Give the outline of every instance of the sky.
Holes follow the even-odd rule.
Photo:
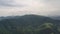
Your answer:
[[[47,16],[52,16],[56,15],[57,16],[58,15],[59,17],[60,13],[60,0],[0,0],[0,16],[14,16],[19,15],[32,14],[42,15]]]

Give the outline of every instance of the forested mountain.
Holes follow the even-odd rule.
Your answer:
[[[9,17],[9,18],[8,17],[4,19],[0,20],[0,34],[60,34],[60,25],[59,25],[60,24],[60,20],[55,20],[48,17],[45,17],[45,16],[39,16],[39,15],[24,15],[24,16],[14,16],[13,18],[12,17],[11,18]],[[8,18],[8,19],[7,18]]]

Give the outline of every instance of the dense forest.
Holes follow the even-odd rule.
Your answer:
[[[5,19],[0,19],[0,34],[60,34],[60,20],[55,20],[51,18],[45,16],[35,15],[23,15],[25,16],[20,16],[8,17],[2,17]]]

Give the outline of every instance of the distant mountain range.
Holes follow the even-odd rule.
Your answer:
[[[60,16],[52,16],[51,18],[56,20],[60,20]]]

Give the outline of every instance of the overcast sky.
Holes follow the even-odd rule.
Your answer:
[[[12,15],[16,16],[14,15],[19,15],[32,14],[45,15],[60,15],[60,0],[0,0],[0,16],[14,16]]]

